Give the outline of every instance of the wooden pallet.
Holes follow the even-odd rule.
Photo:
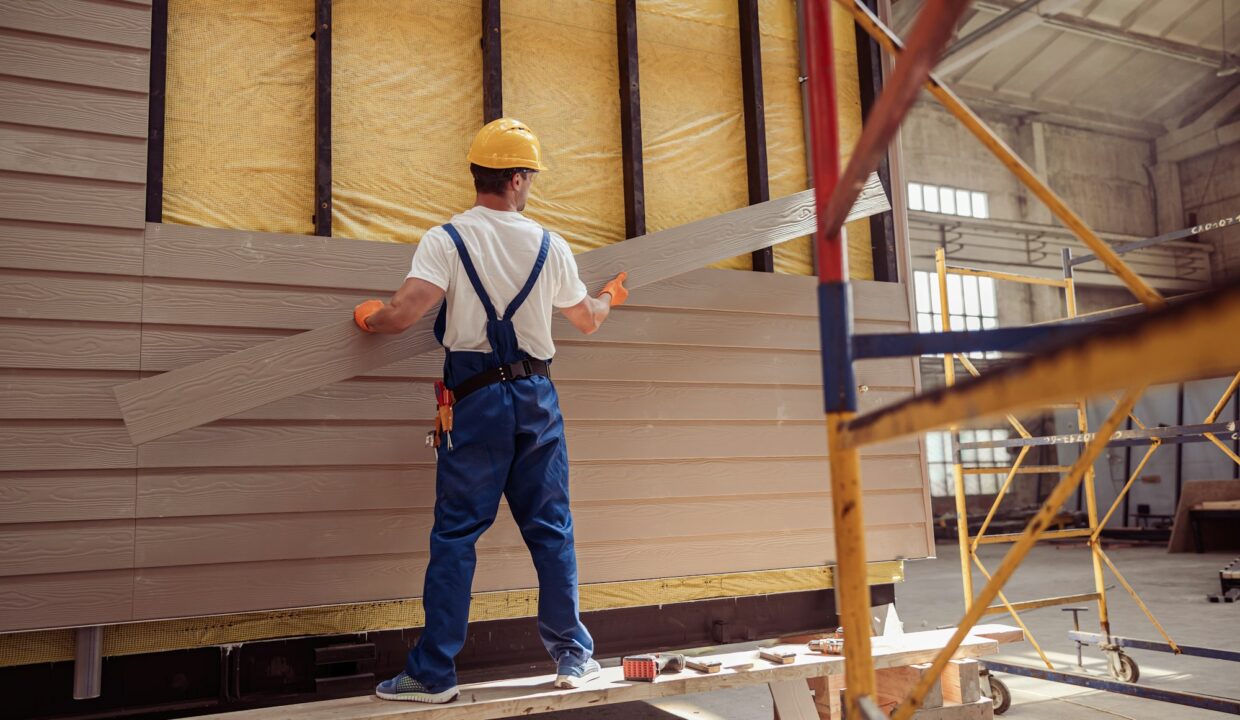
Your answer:
[[[834,704],[844,672],[844,658],[809,653],[802,644],[775,647],[798,651],[795,663],[779,665],[760,659],[758,650],[711,656],[723,663],[723,670],[710,675],[690,671],[662,675],[654,682],[625,682],[620,667],[605,668],[600,679],[576,690],[553,690],[553,674],[463,685],[458,701],[444,705],[425,705],[384,701],[372,696],[349,698],[209,716],[229,720],[350,720],[409,718],[420,720],[490,720],[702,692],[758,684],[769,684],[779,720],[814,720],[839,718],[838,699]],[[880,675],[880,691],[893,695],[923,670],[905,670],[911,666],[930,662],[951,636],[951,629],[873,638],[875,666]],[[961,645],[956,658],[974,658],[998,653],[999,644],[1021,641],[1024,636],[1018,628],[1001,625],[979,625]],[[972,702],[923,710],[923,720],[988,720],[990,701],[970,695],[973,685],[965,674],[965,694]],[[930,704],[942,704],[943,691],[935,692]]]

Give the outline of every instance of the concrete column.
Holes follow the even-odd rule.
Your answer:
[[[1186,224],[1179,170],[1179,164],[1175,162],[1159,162],[1151,167],[1151,177],[1153,178],[1156,209],[1156,225],[1158,234],[1162,234],[1182,229]]]

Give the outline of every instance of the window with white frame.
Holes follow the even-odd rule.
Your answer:
[[[998,319],[995,283],[994,278],[948,273],[946,277],[949,312],[948,319],[952,331],[969,331],[996,328]],[[918,332],[925,333],[942,331],[942,314],[940,290],[937,274],[919,270],[914,272],[915,297]],[[979,352],[969,352],[970,358],[994,358],[999,356],[998,352]]]
[[[908,209],[942,214],[985,219],[989,217],[988,206],[988,193],[968,190],[958,188],[911,182],[908,185]]]
[[[926,453],[931,495],[935,497],[954,496],[955,490],[949,432],[931,432],[926,434]],[[1009,448],[976,448],[961,450],[961,463],[963,468],[995,468],[1011,466]],[[1006,476],[1005,472],[977,474],[962,474],[967,495],[996,495]],[[960,430],[960,443],[1007,440],[1010,434],[1006,428]]]

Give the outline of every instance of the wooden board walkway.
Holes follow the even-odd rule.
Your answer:
[[[576,690],[553,690],[554,674],[462,685],[459,699],[446,705],[428,705],[380,700],[374,695],[214,715],[208,717],[231,720],[347,720],[411,718],[418,720],[491,720],[710,691],[759,684],[770,684],[781,718],[828,717],[825,700],[817,710],[805,680],[844,675],[844,657],[810,654],[803,644],[775,646],[798,652],[794,664],[778,665],[759,659],[757,650],[709,656],[722,662],[724,670],[708,676],[691,671],[662,675],[653,683],[624,681],[620,667],[604,668],[600,679]],[[930,662],[954,632],[949,629],[872,638],[876,670],[897,668]],[[1024,636],[1018,628],[1001,625],[978,625],[957,651],[956,658],[971,658],[997,654],[1000,644],[1021,641]]]

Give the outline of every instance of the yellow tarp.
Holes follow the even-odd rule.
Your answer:
[[[503,99],[505,114],[523,120],[535,130],[546,152],[548,168],[537,179],[525,214],[562,234],[577,252],[625,240],[618,67],[614,2],[601,0],[525,0],[502,3]]]
[[[205,0],[169,0],[163,215],[165,222],[273,232],[313,233],[314,195],[314,41],[309,37],[314,25],[314,3],[310,0],[293,3],[244,0],[221,3]]]
[[[481,10],[478,2],[451,0],[401,0],[398,12],[389,0],[334,0],[333,5],[333,236],[402,242],[416,242],[425,231],[473,204],[473,186],[465,158],[472,136],[482,124],[481,65]]]
[[[333,4],[332,153],[334,236],[415,243],[425,231],[472,204],[473,190],[464,154],[482,120],[481,9],[477,0],[403,0],[398,13],[384,0],[336,0]],[[313,230],[313,2],[284,3],[236,2],[223,6],[203,0],[172,0],[170,7],[168,108],[165,179],[165,217],[170,222],[306,234]],[[505,114],[523,119],[541,136],[549,169],[537,179],[527,214],[562,234],[578,252],[625,239],[614,1],[608,0],[516,0],[502,4],[503,97]],[[654,232],[748,205],[737,5],[733,0],[640,0],[637,8],[647,229]],[[761,0],[760,17],[770,197],[782,197],[808,187],[794,3],[790,0]],[[850,149],[861,131],[853,26],[846,13],[835,9],[842,145]],[[852,277],[873,277],[867,221],[848,226]],[[808,275],[813,267],[807,239],[776,248],[776,269]],[[749,269],[746,255],[720,266]]]

